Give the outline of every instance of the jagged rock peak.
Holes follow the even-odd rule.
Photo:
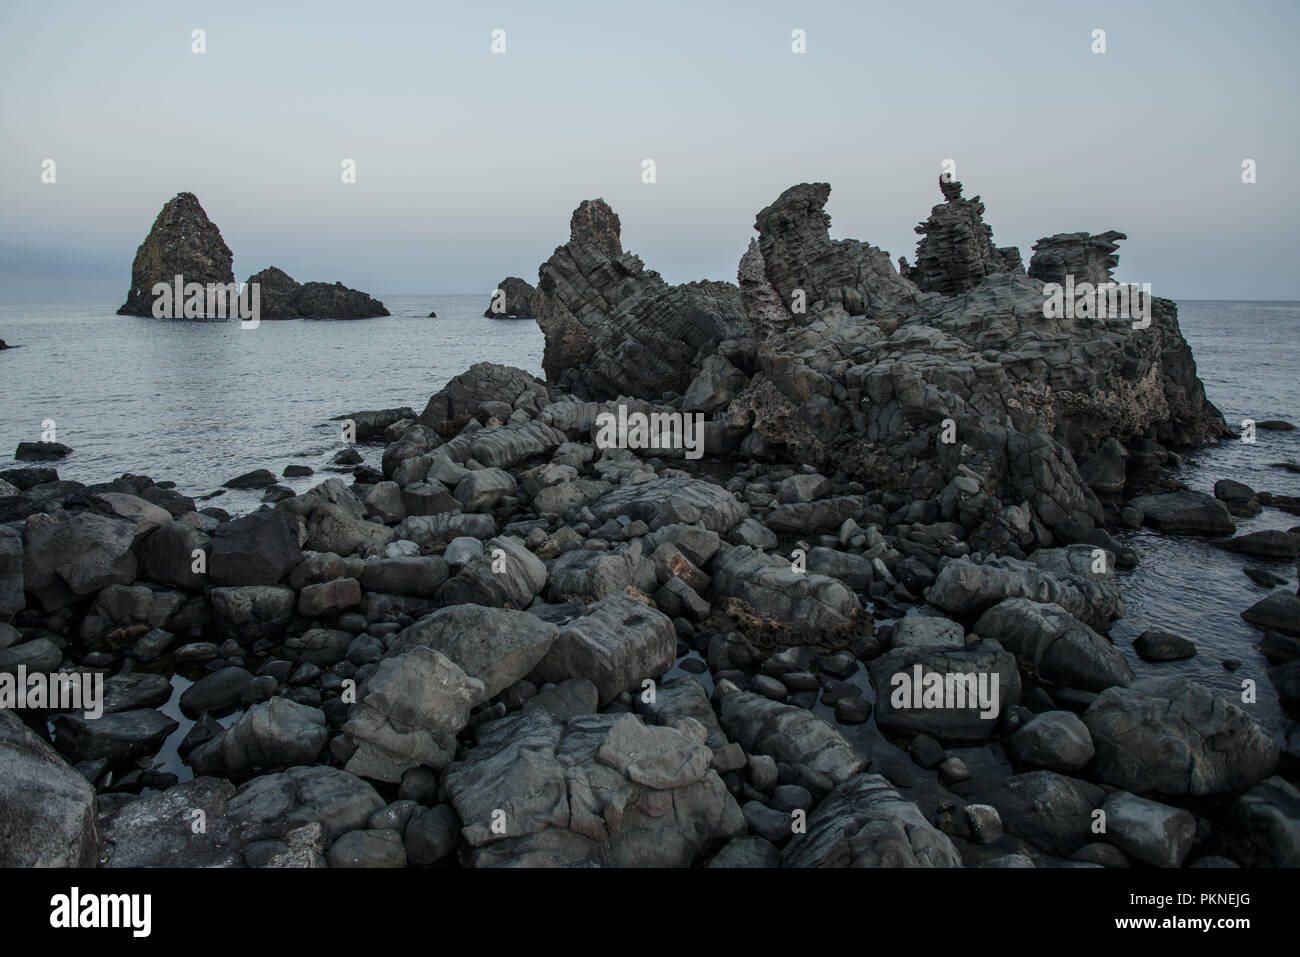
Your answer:
[[[594,200],[583,200],[572,214],[570,225],[570,242],[592,244],[602,248],[612,260],[622,255],[621,236],[621,224],[618,216],[601,197]]]
[[[521,278],[511,276],[504,279],[497,287],[503,295],[499,296],[494,292],[484,313],[484,317],[497,319],[514,318],[535,318],[533,301],[537,294],[536,288]]]
[[[657,397],[666,391],[685,392],[706,356],[714,352],[721,341],[742,336],[749,330],[736,285],[704,281],[671,286],[633,254],[622,251],[619,219],[602,199],[582,202],[571,217],[571,241],[558,249],[539,269],[539,284],[531,305],[545,338],[543,368],[551,385],[569,389],[584,398]]]
[[[117,313],[124,315],[152,316],[153,301],[152,286],[159,282],[172,283],[176,275],[182,275],[185,282],[230,284],[234,282],[233,254],[193,193],[180,192],[163,206],[144,241],[139,245],[132,267],[131,285],[126,301]]]
[[[900,272],[923,290],[952,296],[972,288],[989,275],[1005,272],[1023,272],[1023,266],[1019,251],[1016,247],[996,248],[993,243],[991,228],[983,220],[984,206],[979,196],[969,199],[962,198],[962,184],[954,179],[946,181],[941,174],[939,184],[945,202],[932,208],[930,217],[914,229],[924,238],[918,243],[915,267],[908,268],[905,260],[900,260]]]
[[[824,208],[832,188],[827,183],[804,183],[786,189],[775,202],[758,212],[755,223],[768,281],[792,314],[797,315],[800,302],[806,303],[809,318],[821,308],[840,307],[850,315],[889,320],[912,314],[917,304],[916,289],[907,283],[894,268],[886,252],[855,239],[832,240],[829,235],[830,217]]]
[[[1086,232],[1062,233],[1040,239],[1034,244],[1028,274],[1045,282],[1064,283],[1067,275],[1072,275],[1075,285],[1086,281],[1095,284],[1112,282],[1112,272],[1118,265],[1118,241],[1127,239],[1126,234],[1111,230],[1094,236]]]

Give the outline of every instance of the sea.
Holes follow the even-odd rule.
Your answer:
[[[301,493],[329,476],[329,459],[345,445],[337,417],[361,410],[408,406],[418,414],[432,394],[476,361],[514,365],[540,376],[544,337],[533,320],[487,320],[483,295],[380,296],[392,316],[358,321],[265,321],[248,330],[236,322],[195,322],[116,316],[117,301],[0,303],[0,337],[16,348],[0,353],[0,451],[49,432],[75,451],[56,465],[62,478],[98,483],[131,472],[173,482],[185,493],[237,514],[257,508],[261,491],[222,491],[222,482],[253,469],[266,468],[279,475],[287,464],[310,465],[315,476],[280,481]],[[1245,705],[1262,725],[1280,737],[1285,722],[1257,644],[1260,632],[1240,619],[1240,612],[1268,593],[1241,572],[1246,564],[1265,567],[1297,588],[1297,566],[1242,557],[1205,541],[1143,531],[1120,534],[1141,556],[1138,568],[1120,573],[1127,613],[1109,633],[1139,675],[1185,675],[1238,699],[1252,682],[1257,700]],[[1179,319],[1210,399],[1237,430],[1245,419],[1300,422],[1300,302],[1190,301],[1179,301]],[[1189,454],[1177,474],[1190,488],[1209,492],[1220,478],[1233,478],[1260,490],[1300,496],[1300,476],[1274,464],[1300,461],[1300,432],[1256,430],[1254,444],[1234,439]],[[1171,631],[1193,640],[1199,653],[1186,661],[1149,664],[1136,657],[1131,641],[1148,628]],[[1237,521],[1239,532],[1300,526],[1300,517],[1267,508],[1261,516]],[[368,464],[378,464],[381,448],[360,446]],[[1242,662],[1233,672],[1223,662]]]

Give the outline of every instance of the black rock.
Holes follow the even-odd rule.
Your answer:
[[[32,461],[45,461],[61,459],[73,451],[72,448],[62,443],[54,442],[31,442],[25,441],[19,443],[14,456],[15,460]]]

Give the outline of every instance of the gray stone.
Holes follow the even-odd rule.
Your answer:
[[[1120,790],[1107,795],[1103,806],[1106,816],[1106,838],[1128,856],[1156,867],[1177,868],[1186,860],[1196,836],[1196,820],[1188,811],[1141,798]]]
[[[528,613],[469,604],[446,607],[428,615],[398,634],[389,647],[389,658],[423,645],[444,655],[469,675],[482,683],[485,697],[492,698],[529,674],[546,655],[557,639],[559,628]]]
[[[1239,705],[1181,677],[1141,679],[1127,688],[1115,687],[1102,692],[1083,715],[1097,753],[1092,767],[1099,780],[1131,792],[1197,796],[1241,792],[1274,772],[1280,747]]]
[[[1008,742],[1008,749],[1017,762],[1032,767],[1068,773],[1081,769],[1093,758],[1095,751],[1088,728],[1077,715],[1065,711],[1041,712],[1019,728]]]
[[[326,857],[331,868],[391,868],[404,867],[408,861],[401,835],[395,829],[378,830],[356,830],[343,835],[329,848]]]
[[[602,704],[607,703],[623,691],[639,690],[643,679],[656,678],[670,669],[675,659],[676,633],[671,620],[661,613],[624,594],[610,594],[591,606],[588,614],[562,627],[553,646],[536,668],[543,680],[560,682],[573,677],[588,678],[598,687]]]
[[[232,725],[215,738],[191,752],[189,762],[198,774],[243,778],[257,771],[277,770],[286,766],[312,764],[318,760],[329,734],[325,716],[319,709],[305,706],[283,697],[275,697],[253,705]]]
[[[357,704],[341,730],[355,749],[344,766],[348,772],[381,781],[399,782],[406,769],[424,765],[440,770],[454,755],[456,736],[468,721],[470,709],[485,699],[483,685],[443,655],[422,645],[381,662],[362,687]]]
[[[878,774],[856,774],[838,785],[807,818],[807,833],[796,835],[782,853],[783,867],[961,867],[961,858],[948,837],[931,825],[914,804],[904,798]]]
[[[978,634],[996,638],[1019,659],[1029,663],[1038,675],[1055,684],[1092,691],[1131,684],[1135,677],[1122,652],[1108,640],[1058,605],[1050,603],[1043,604],[1023,598],[1008,598],[984,612],[973,628]]]
[[[0,709],[0,778],[5,782],[0,791],[0,865],[7,868],[50,867],[90,867],[96,865],[99,840],[95,791],[85,778],[71,768],[49,745],[30,731],[15,714]]]
[[[767,754],[776,760],[803,767],[817,774],[825,775],[832,784],[840,784],[868,766],[870,760],[854,747],[832,726],[807,710],[773,701],[753,693],[720,686],[717,692],[721,699],[720,720],[729,738],[741,744],[748,755]]]

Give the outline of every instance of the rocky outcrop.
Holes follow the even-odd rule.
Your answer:
[[[533,300],[537,295],[537,289],[523,279],[514,276],[505,278],[494,292],[484,314],[486,318],[500,319],[515,318],[535,318]]]
[[[704,357],[715,351],[721,340],[743,336],[749,329],[735,285],[707,281],[672,287],[633,254],[622,252],[619,219],[601,199],[586,201],[573,213],[570,241],[559,248],[539,270],[538,297],[532,302],[546,341],[543,364],[549,384],[566,387],[584,398],[657,397],[668,389],[684,393]]]
[[[726,426],[745,438],[744,450],[785,460],[839,467],[871,485],[937,496],[964,466],[980,478],[971,502],[985,494],[1030,504],[1037,519],[1068,540],[1078,540],[1101,519],[1101,508],[1075,465],[1108,438],[1147,435],[1175,443],[1196,444],[1227,433],[1220,413],[1206,401],[1171,302],[1154,300],[1150,329],[1134,331],[1128,321],[1045,319],[1042,281],[994,262],[991,242],[970,223],[971,208],[957,206],[942,216],[966,215],[980,269],[999,267],[976,280],[969,269],[940,283],[950,295],[929,294],[895,272],[884,254],[856,242],[829,240],[824,205],[830,187],[805,183],[786,192],[758,215],[759,242],[743,257],[738,277],[752,325],[764,334],[750,382],[727,407]],[[806,315],[791,311],[803,299]]]
[[[947,202],[934,206],[927,221],[914,228],[923,238],[917,246],[915,267],[908,269],[904,260],[900,272],[924,291],[950,296],[972,288],[993,273],[1024,271],[1019,251],[1016,247],[995,248],[991,228],[983,222],[984,205],[977,196],[972,199],[963,199],[961,182],[941,180],[940,188]]]
[[[391,315],[383,304],[366,294],[338,283],[315,282],[299,283],[282,270],[275,267],[269,267],[249,277],[248,284],[259,283],[260,318],[269,320],[314,319],[354,319],[386,316]]]
[[[1071,276],[1075,285],[1087,282],[1095,285],[1113,281],[1112,271],[1118,266],[1118,241],[1127,239],[1125,234],[1112,230],[1094,235],[1085,232],[1061,233],[1039,239],[1034,245],[1028,272],[1029,276],[1050,283],[1065,284],[1067,276]]]
[[[520,369],[485,362],[475,364],[465,372],[453,378],[438,392],[431,397],[419,419],[419,423],[433,430],[444,438],[452,438],[473,418],[478,415],[484,403],[493,401],[506,403],[512,407],[531,407],[536,410],[540,401],[543,405],[548,399],[546,387],[532,376]]]
[[[301,318],[295,304],[302,285],[278,267],[270,266],[248,277],[248,284],[258,283],[259,288],[260,318],[268,320],[287,320]]]
[[[217,226],[211,222],[194,194],[183,191],[166,203],[156,218],[148,235],[138,248],[132,267],[131,286],[124,304],[118,310],[119,315],[152,316],[155,297],[151,291],[155,283],[174,284],[176,275],[182,275],[184,283],[216,284],[229,285],[234,283],[232,252],[223,239]]]
[[[302,317],[310,319],[353,319],[386,316],[391,315],[381,302],[360,291],[347,287],[340,283],[308,282],[303,284],[295,300],[295,306]]]

